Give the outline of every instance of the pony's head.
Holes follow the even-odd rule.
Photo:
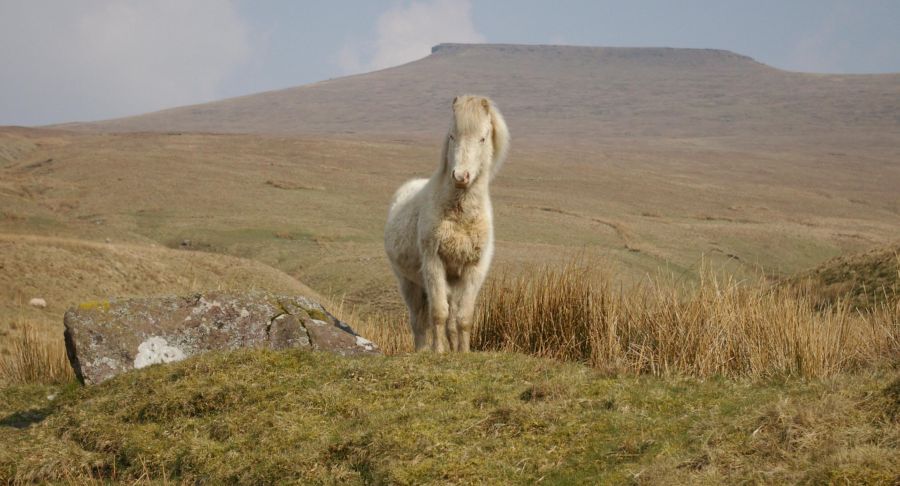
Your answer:
[[[466,95],[457,97],[453,100],[453,116],[444,146],[442,161],[445,173],[457,188],[466,189],[481,177],[493,178],[506,156],[509,145],[509,133],[503,117],[492,101],[485,97]]]

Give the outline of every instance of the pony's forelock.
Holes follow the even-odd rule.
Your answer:
[[[456,133],[461,134],[470,134],[483,129],[484,122],[489,121],[490,113],[490,103],[486,98],[468,95],[458,97],[454,100],[453,107],[454,118]]]
[[[503,116],[491,100],[482,96],[462,95],[453,100],[453,117],[457,134],[463,135],[472,133],[483,129],[485,120],[491,123],[491,140],[494,145],[494,159],[491,165],[491,179],[496,175],[504,161],[509,150],[509,131]],[[447,141],[445,139],[443,159],[446,160]]]

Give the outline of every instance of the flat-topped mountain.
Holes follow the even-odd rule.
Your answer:
[[[591,47],[562,46],[440,44],[424,59],[397,67],[285,89],[101,122],[66,124],[66,128],[91,131],[234,132],[283,134],[419,136],[442,132],[447,124],[450,100],[459,93],[478,93],[493,97],[506,114],[516,137],[542,140],[567,139],[588,140],[608,136],[704,136],[817,135],[832,131],[895,132],[900,126],[900,74],[856,75],[828,75],[785,72],[728,51],[705,49]]]
[[[432,47],[431,54],[447,54],[471,51],[491,52],[500,54],[521,55],[559,59],[563,57],[589,57],[596,61],[614,62],[616,60],[628,60],[634,62],[645,62],[649,64],[660,65],[666,64],[683,66],[688,65],[739,63],[749,63],[761,65],[751,58],[725,50],[715,49],[674,48],[662,47],[602,47],[551,45],[491,44],[475,44],[443,43]]]

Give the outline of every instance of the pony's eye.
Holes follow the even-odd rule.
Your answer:
[[[453,135],[451,135],[453,134],[449,135],[449,139],[452,141],[455,141],[455,139]]]
[[[485,138],[484,137],[480,139],[480,142],[483,143],[485,142]]]

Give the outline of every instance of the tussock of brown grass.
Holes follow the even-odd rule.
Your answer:
[[[862,312],[840,302],[825,311],[817,310],[813,298],[792,288],[773,287],[762,282],[739,282],[730,277],[719,277],[708,271],[698,284],[675,286],[654,281],[629,288],[616,287],[610,279],[579,263],[556,267],[546,267],[517,276],[501,276],[486,283],[477,311],[473,345],[476,350],[517,352],[559,360],[583,362],[612,373],[763,377],[774,376],[822,377],[868,367],[896,364],[900,358],[900,305],[884,305]],[[405,317],[387,313],[365,316],[350,315],[341,308],[341,313],[361,334],[378,343],[387,355],[412,351],[411,340]]]
[[[698,285],[674,287],[654,282],[623,290],[614,288],[609,279],[596,275],[584,266],[573,264],[557,269],[547,268],[513,278],[506,277],[495,280],[485,287],[476,319],[475,343],[476,349],[520,352],[556,359],[585,362],[612,372],[738,376],[827,376],[844,371],[896,362],[900,353],[900,306],[884,306],[869,312],[852,312],[847,305],[837,304],[825,312],[817,311],[811,299],[785,289],[773,288],[762,283],[740,283],[729,277],[719,278],[708,271]]]
[[[0,384],[56,384],[69,382],[75,378],[67,359],[64,345],[62,340],[51,340],[40,337],[29,324],[16,326],[21,328],[21,334],[9,347],[9,353],[0,357]]]

